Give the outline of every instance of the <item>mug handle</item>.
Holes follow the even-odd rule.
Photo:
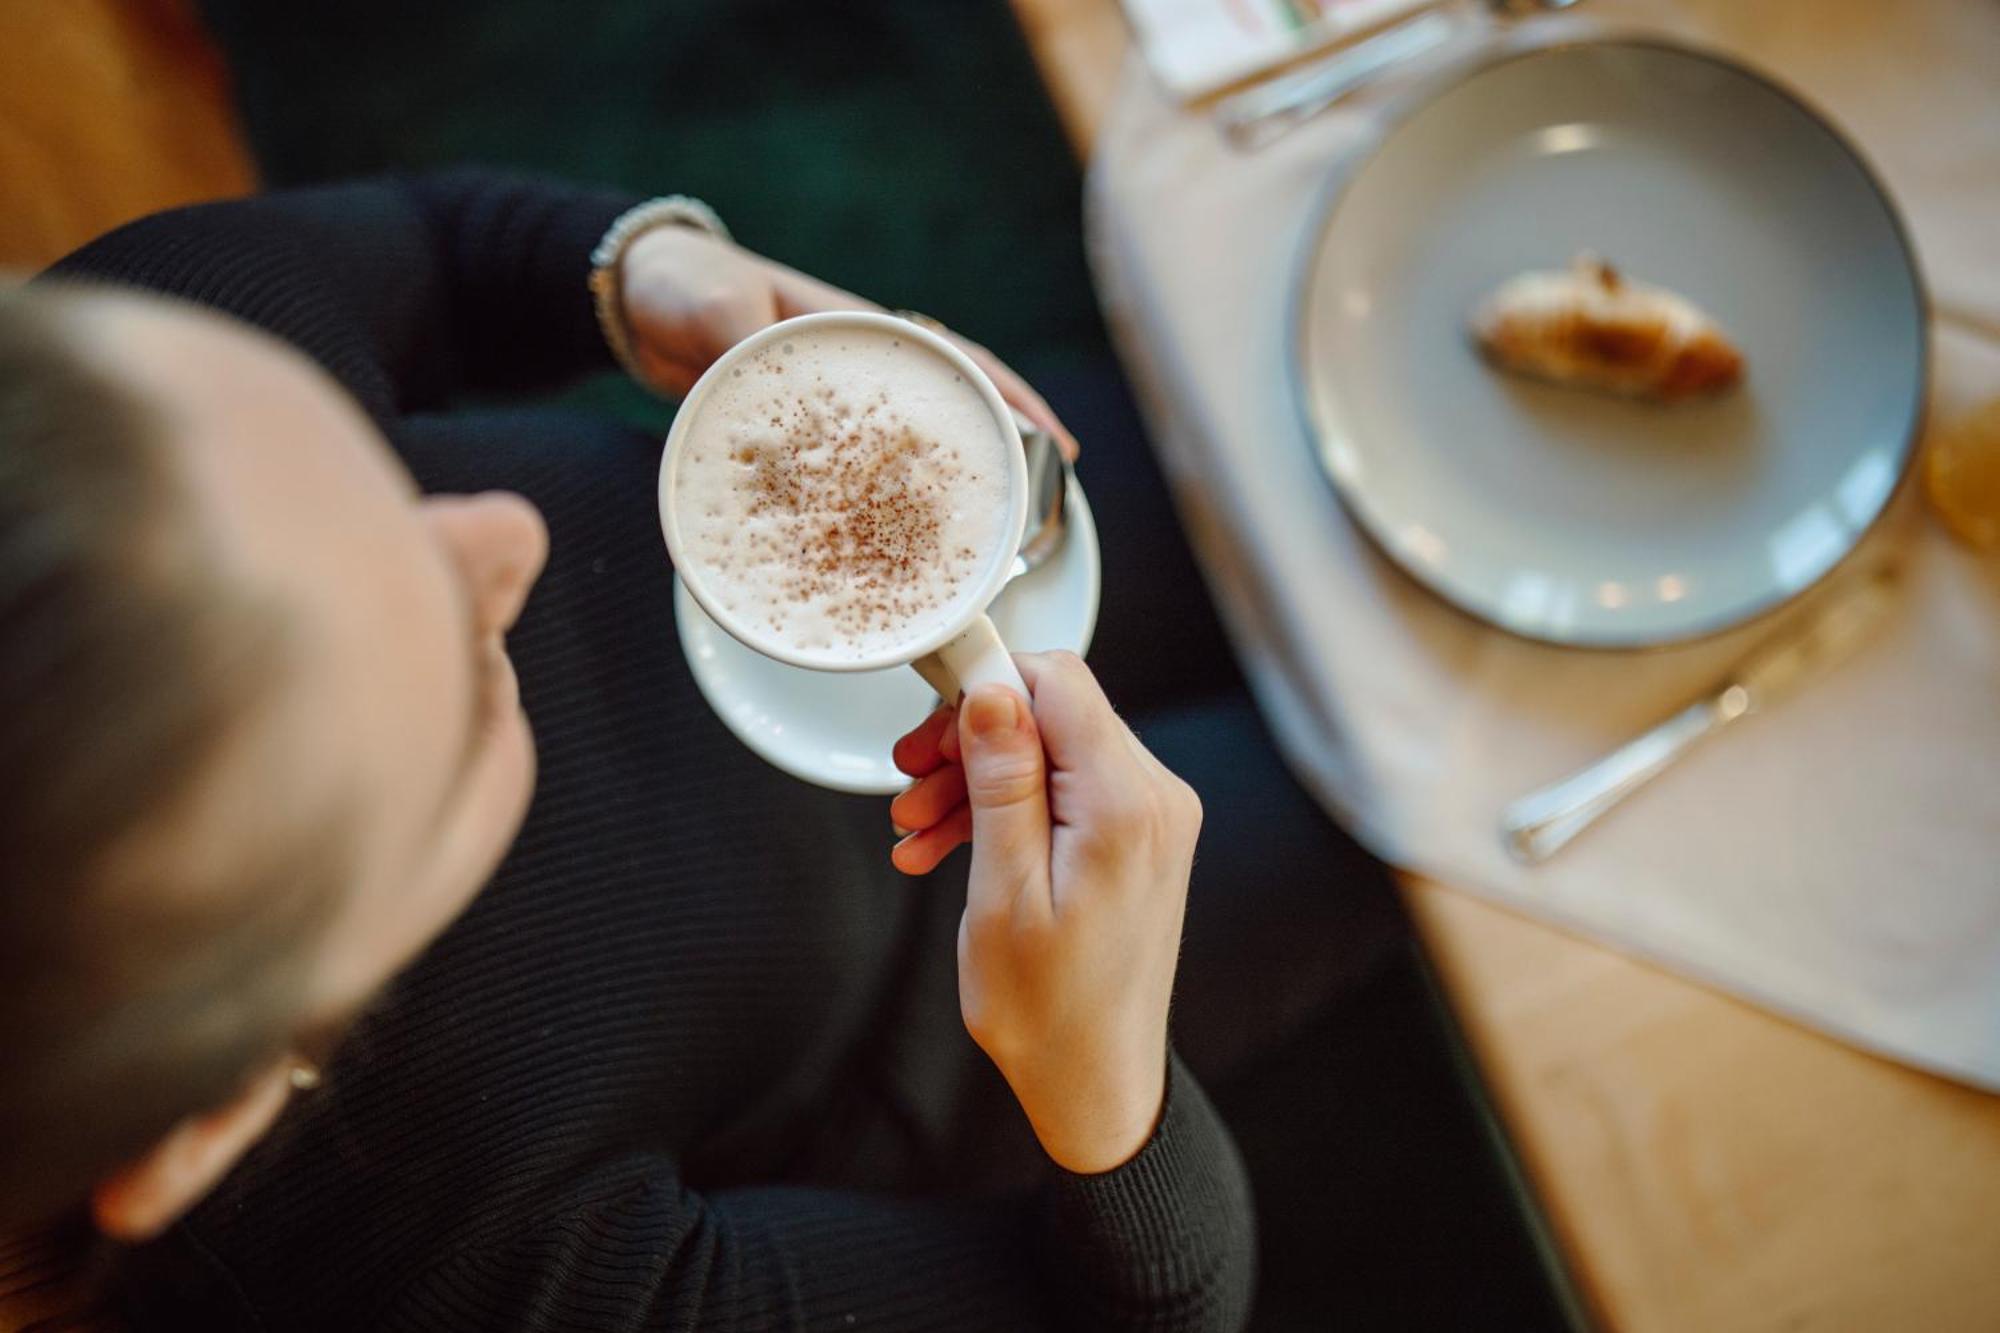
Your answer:
[[[1025,699],[1031,698],[1027,687],[990,617],[982,613],[970,623],[965,630],[934,652],[912,662],[913,669],[946,701],[956,703],[964,692],[983,684],[1001,684],[1015,690]]]

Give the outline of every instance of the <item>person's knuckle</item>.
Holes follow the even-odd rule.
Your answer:
[[[1020,1063],[1025,1047],[1008,1024],[1001,1023],[978,1028],[968,1024],[967,1029],[974,1042],[1001,1071],[1016,1067]]]
[[[1199,793],[1187,782],[1175,775],[1167,774],[1167,800],[1173,823],[1179,829],[1191,835],[1199,832],[1205,816],[1204,805]]]
[[[992,756],[966,773],[966,789],[976,807],[989,808],[1016,804],[1037,797],[1042,789],[1042,763],[1039,755],[1024,748],[1019,752]]]
[[[977,1045],[991,1054],[1002,1041],[1002,1026],[993,1011],[993,1006],[977,996],[962,996],[960,1007],[962,1021],[968,1033]]]
[[[1048,663],[1052,669],[1069,676],[1088,676],[1090,671],[1079,655],[1072,651],[1060,649],[1048,652],[1045,656]]]
[[[691,311],[697,319],[704,322],[729,320],[748,306],[745,291],[738,284],[720,281],[709,281],[693,291],[690,303]]]
[[[1145,805],[1145,828],[1148,844],[1155,847],[1172,847],[1185,840],[1187,829],[1187,808],[1176,793],[1169,787],[1163,785],[1153,790]]]
[[[1008,1007],[999,1001],[994,991],[986,987],[974,987],[961,990],[960,1005],[961,1020],[969,1036],[989,1057],[1004,1068],[1021,1046],[1019,1027]]]

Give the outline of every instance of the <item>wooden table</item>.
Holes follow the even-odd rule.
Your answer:
[[[234,114],[226,70],[202,28],[193,0],[0,0],[0,254],[0,268],[32,273],[91,237],[135,217],[182,203],[246,193],[255,187],[255,171]]]
[[[1405,897],[1492,1098],[1590,1317],[1617,1330],[1718,1333],[1734,1330],[2000,1330],[2000,1100],[1867,1056],[1718,994],[1431,881],[1405,877]],[[1130,43],[1116,0],[1012,0],[1074,146],[1086,158],[1118,85]]]

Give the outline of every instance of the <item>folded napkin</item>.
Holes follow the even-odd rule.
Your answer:
[[[1449,610],[1380,559],[1345,516],[1308,445],[1288,380],[1287,308],[1311,207],[1335,166],[1366,143],[1394,87],[1375,88],[1255,156],[1229,150],[1203,111],[1177,107],[1134,62],[1099,142],[1088,191],[1096,279],[1194,539],[1262,705],[1295,767],[1332,810],[1385,859],[1672,967],[1860,1045],[1973,1083],[2000,1088],[2000,564],[1951,543],[1909,489],[1873,539],[1898,545],[1906,571],[1897,606],[1867,645],[1783,701],[1698,749],[1543,868],[1521,868],[1502,852],[1495,821],[1509,800],[1583,765],[1683,706],[1785,619],[1780,616],[1691,647],[1643,654],[1576,653],[1515,640]],[[1732,54],[1800,91],[1847,132],[1881,173],[1911,223],[1936,312],[1932,423],[1946,423],[2000,391],[2000,8],[1951,0],[1592,0],[1582,29],[1661,32]]]

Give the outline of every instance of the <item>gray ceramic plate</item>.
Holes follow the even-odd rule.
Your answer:
[[[1529,50],[1476,66],[1402,118],[1337,184],[1308,246],[1298,312],[1298,391],[1326,468],[1359,523],[1410,574],[1462,609],[1526,637],[1597,648],[1658,645],[1721,630],[1783,603],[1831,570],[1880,514],[1905,472],[1921,417],[1926,371],[1926,303],[1903,230],[1882,189],[1843,139],[1793,97],[1736,65],[1683,48],[1643,41],[1602,41]],[[1489,369],[1464,335],[1466,311],[1497,283],[1525,269],[1557,268],[1586,248],[1707,308],[1734,336],[1749,361],[1744,388],[1717,400],[1667,409],[1533,383]]]

